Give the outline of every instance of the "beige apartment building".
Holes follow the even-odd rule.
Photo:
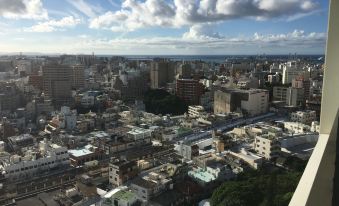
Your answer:
[[[245,113],[248,115],[252,116],[264,113],[266,113],[268,110],[269,94],[267,90],[255,89],[246,90],[232,89],[233,90],[227,89],[219,90],[215,91],[214,100],[214,112],[215,114],[235,112],[240,111]]]

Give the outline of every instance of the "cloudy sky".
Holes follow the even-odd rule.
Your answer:
[[[323,54],[326,40],[328,5],[328,0],[0,0],[0,53],[17,52],[65,53],[128,54],[190,54],[286,54],[296,52],[300,54]]]

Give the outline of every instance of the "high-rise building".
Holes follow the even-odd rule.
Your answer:
[[[301,69],[300,69],[297,63],[298,62],[288,62],[287,64],[283,66],[283,72],[282,83],[285,84],[291,84],[293,79],[301,74],[302,74],[305,72]]]
[[[189,105],[196,105],[200,104],[200,98],[204,91],[204,87],[203,84],[200,83],[199,80],[191,79],[177,79],[176,82],[176,94],[179,98],[183,100]]]
[[[71,99],[72,74],[72,70],[70,67],[63,65],[54,64],[50,64],[43,67],[43,88],[45,96],[50,99],[57,105],[69,104]]]
[[[82,65],[76,65],[72,66],[72,88],[77,89],[79,89],[84,88],[85,76],[84,70],[84,66]]]
[[[309,79],[305,79],[304,77],[300,76],[292,80],[292,87],[297,88],[303,88],[304,92],[304,101],[308,100],[310,96],[310,91],[311,83]]]
[[[273,101],[281,101],[286,102],[286,98],[288,87],[280,86],[277,86],[273,87]]]
[[[191,78],[192,72],[192,68],[190,64],[185,63],[185,64],[180,65],[177,71],[177,74],[178,72],[180,78],[184,78],[187,79]]]
[[[17,86],[13,83],[7,82],[1,82],[0,85],[0,111],[12,111],[23,105],[24,101],[23,102],[23,97],[19,91]]]
[[[151,88],[154,89],[161,88],[165,87],[167,83],[173,82],[174,78],[174,64],[173,62],[169,62],[162,60],[164,61],[155,61],[151,63],[150,77],[151,83]]]
[[[256,115],[264,113],[268,111],[269,94],[267,90],[255,89],[246,90],[234,89],[226,89],[220,90],[215,91],[214,98],[214,112],[215,114],[235,112],[238,111],[244,112],[249,115]]]
[[[287,89],[286,96],[286,104],[290,106],[296,106],[294,107],[305,105],[304,96],[304,89],[302,88],[298,88],[290,87]]]
[[[40,90],[41,92],[43,88],[43,77],[40,75],[30,75],[28,80],[28,84],[33,86],[35,88]]]

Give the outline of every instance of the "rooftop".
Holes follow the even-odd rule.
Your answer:
[[[112,198],[119,199],[119,200],[123,200],[127,201],[133,199],[135,196],[136,195],[132,192],[128,190],[121,190],[119,191],[114,194],[113,194]]]
[[[70,150],[67,152],[69,153],[73,156],[75,157],[79,157],[87,155],[94,153],[93,152],[85,148],[82,149]]]
[[[206,171],[201,168],[194,170],[188,172],[188,174],[196,179],[197,179],[203,182],[207,183],[215,180],[216,178],[215,176],[210,173]]]

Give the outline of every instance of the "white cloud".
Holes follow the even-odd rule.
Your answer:
[[[67,0],[71,5],[79,11],[87,16],[92,18],[96,16],[97,12],[99,12],[101,9],[95,6],[89,4],[83,0]]]
[[[109,29],[120,32],[119,28],[124,31],[132,31],[140,28],[156,26],[167,27],[175,27],[190,26],[203,23],[213,23],[225,21],[232,19],[243,18],[252,18],[258,20],[262,20],[274,18],[279,18],[297,16],[301,17],[313,12],[318,8],[318,4],[311,0],[203,0],[199,1],[193,0],[174,0],[170,1],[160,0],[147,0],[143,1],[131,0],[124,0],[120,10],[116,11],[109,11],[90,20],[90,28],[99,29]]]
[[[28,28],[25,28],[24,31],[31,32],[51,32],[59,30],[63,28],[69,27],[73,27],[81,23],[81,20],[72,16],[67,16],[69,17],[65,17],[59,20],[52,20],[38,23],[38,24]]]
[[[215,25],[213,24],[197,24],[190,27],[189,31],[183,34],[183,38],[186,39],[193,39],[191,40],[201,39],[210,40],[223,38],[219,33],[215,31]]]
[[[184,34],[181,38],[169,37],[139,38],[117,38],[109,40],[105,39],[95,39],[87,38],[77,44],[77,48],[90,48],[99,51],[107,51],[111,52],[115,50],[121,53],[133,51],[134,52],[140,51],[147,54],[147,51],[166,51],[166,53],[181,54],[191,54],[197,51],[206,54],[206,50],[210,54],[220,54],[224,53],[231,54],[236,54],[236,52],[247,54],[251,54],[267,52],[274,54],[294,52],[307,52],[312,53],[323,52],[326,39],[326,33],[306,33],[300,29],[289,33],[275,34],[269,34],[263,35],[256,32],[253,36],[241,37],[234,37],[230,38],[219,35],[211,35],[205,33],[201,28],[193,27],[194,29],[189,32]]]
[[[48,18],[48,14],[47,10],[43,8],[43,5],[41,0],[0,0],[0,16],[2,16],[6,18],[19,19],[46,19]]]
[[[326,34],[313,32],[309,33],[300,30],[296,30],[288,33],[274,34],[261,34],[257,33],[249,36],[241,36],[229,37],[221,36],[218,38],[195,38],[173,37],[129,38],[125,37],[110,39],[105,38],[101,39],[96,37],[86,35],[64,36],[61,34],[56,42],[54,38],[47,35],[40,35],[39,38],[25,38],[25,41],[18,42],[14,37],[0,36],[0,50],[11,52],[49,52],[53,53],[57,52],[62,53],[90,53],[94,51],[97,54],[115,54],[119,55],[128,54],[138,54],[142,55],[153,54],[182,55],[197,54],[202,55],[211,54],[225,55],[238,54],[258,54],[262,53],[273,54],[286,54],[296,52],[300,54],[322,54],[324,51],[324,47],[326,39]]]
[[[118,22],[125,21],[127,18],[128,20],[128,13],[120,11],[114,13],[112,12],[107,12],[104,14],[96,18],[91,21],[89,27],[91,28],[98,29],[102,28],[103,29],[110,29],[115,30],[113,29],[119,25],[114,22]]]

